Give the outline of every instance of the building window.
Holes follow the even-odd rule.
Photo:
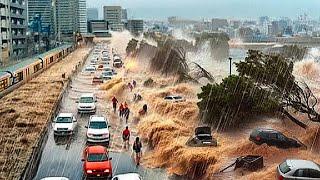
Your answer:
[[[53,56],[51,56],[49,62],[50,63],[54,62],[53,61]]]
[[[41,68],[41,63],[40,63],[34,66],[34,73],[38,72]]]
[[[17,83],[23,80],[23,71],[19,72],[18,72],[15,77],[15,81],[13,82]]]

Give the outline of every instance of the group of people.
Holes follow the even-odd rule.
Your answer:
[[[133,80],[133,81],[128,83],[128,87],[130,90],[131,93],[133,89],[136,88],[137,84],[135,80]]]
[[[136,138],[133,144],[133,150],[135,154],[136,165],[137,164],[138,166],[140,163],[140,159],[142,155],[142,144],[139,137],[136,137]],[[129,129],[127,125],[126,127],[123,131],[122,136],[124,143],[124,148],[129,148],[129,144],[130,136],[131,134]]]
[[[136,137],[134,142],[133,145],[133,150],[135,154],[135,156],[136,164],[139,165],[140,164],[140,160],[142,153],[142,144],[139,137]],[[125,101],[124,103],[120,103],[119,108],[119,114],[120,118],[125,118],[126,120],[126,124],[128,123],[129,115],[130,114],[130,110],[127,103]],[[122,131],[122,136],[124,144],[124,148],[129,148],[129,143],[131,133],[127,125],[123,132]],[[112,99],[112,104],[114,112],[115,114],[117,110],[118,100],[114,95]],[[128,87],[132,93],[133,88],[137,87],[135,86],[137,85],[135,80],[132,80],[134,81],[128,83]],[[147,105],[145,104],[142,109],[142,110],[139,111],[139,115],[144,114],[147,112]],[[141,100],[142,98],[140,94],[135,93],[134,101],[137,100]]]
[[[121,118],[125,118],[127,124],[128,122],[129,117],[130,113],[130,110],[127,103],[125,102],[123,103],[121,103],[119,107],[119,117]],[[117,106],[118,102],[117,98],[114,96],[112,99],[112,101],[114,113],[116,113]]]

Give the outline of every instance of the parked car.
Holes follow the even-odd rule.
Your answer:
[[[110,144],[109,143],[110,139],[109,124],[106,118],[101,116],[91,116],[86,127],[87,129],[87,141],[95,143],[95,142],[100,143],[98,142]]]
[[[211,136],[212,131],[211,133],[211,128],[207,126],[200,126],[195,129],[195,135],[187,141],[187,145],[194,147],[212,146],[217,146],[217,140]]]
[[[104,82],[103,77],[104,76],[100,75],[98,76],[94,76],[92,82],[92,84],[97,85],[95,84],[100,84]]]
[[[90,146],[86,147],[83,153],[83,160],[82,158],[83,164],[83,169],[85,178],[106,178],[111,179],[112,177],[112,165],[111,160],[113,159],[109,157],[109,154],[106,147],[102,146]]]
[[[59,113],[57,117],[54,120],[53,127],[54,133],[54,135],[69,135],[73,134],[74,131],[77,124],[77,120],[76,119],[72,113]]]
[[[102,74],[102,78],[106,80],[108,80],[112,79],[113,75],[114,75],[112,71],[103,71]]]
[[[271,129],[257,128],[252,131],[250,135],[249,140],[259,145],[265,143],[270,146],[276,146],[281,148],[300,147],[301,147],[302,144],[296,140],[291,138],[289,138],[282,134],[281,132]]]
[[[120,174],[113,177],[112,180],[142,180],[141,176],[139,174],[135,173],[129,173],[125,174]]]
[[[171,96],[167,96],[163,99],[169,102],[182,102],[186,101],[182,96],[174,95],[169,95]]]
[[[278,166],[277,168],[278,180],[319,180],[320,178],[320,166],[316,163],[312,161],[295,159],[287,159],[279,165]]]
[[[63,177],[47,177],[40,179],[41,180],[69,180],[69,178]]]
[[[78,102],[78,108],[77,106],[78,112],[79,113],[95,113],[96,111],[96,107],[95,102],[97,102],[95,95],[92,93],[85,93],[87,94],[82,94]]]

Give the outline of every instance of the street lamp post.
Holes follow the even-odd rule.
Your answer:
[[[231,76],[232,63],[232,59],[233,58],[229,57],[230,66],[229,69],[230,70],[229,73],[230,71],[229,75]]]

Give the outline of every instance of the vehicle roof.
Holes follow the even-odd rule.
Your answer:
[[[88,146],[87,149],[88,153],[104,153],[108,150],[103,146],[97,145],[99,146]]]
[[[167,97],[183,97],[179,95],[167,95],[169,96],[164,96]]]
[[[85,94],[81,94],[81,97],[94,97],[94,93],[83,93]]]
[[[319,165],[312,161],[307,160],[293,159],[287,159],[286,161],[288,166],[292,167],[290,168],[301,169],[312,169],[320,171],[320,169]]]
[[[128,173],[126,174],[120,174],[113,177],[115,178],[119,178],[119,180],[140,180],[140,175],[137,173]]]
[[[91,116],[90,119],[90,121],[102,121],[100,122],[104,121],[107,121],[105,117],[101,116]]]
[[[74,115],[71,113],[60,113],[59,112],[58,117],[72,117]]]

